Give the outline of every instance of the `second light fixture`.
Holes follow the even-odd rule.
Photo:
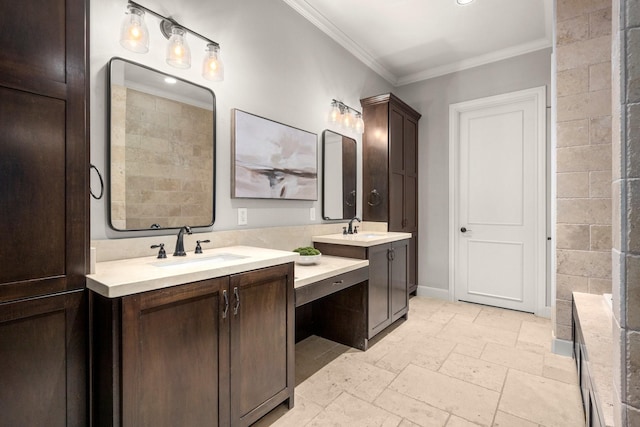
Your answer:
[[[331,104],[331,108],[329,114],[329,120],[331,123],[340,124],[342,128],[361,134],[364,132],[364,124],[361,112],[358,111],[352,108],[340,101],[333,99]]]
[[[177,68],[186,69],[191,67],[191,52],[186,39],[187,32],[205,41],[206,45],[202,68],[202,75],[206,80],[221,81],[224,77],[224,67],[220,57],[220,48],[219,44],[191,30],[172,19],[161,15],[130,0],[127,6],[127,15],[122,25],[121,30],[120,44],[130,51],[138,53],[145,53],[149,51],[149,33],[144,18],[145,12],[155,16],[161,20],[160,25],[161,32],[168,40],[166,52],[166,62],[170,65]]]

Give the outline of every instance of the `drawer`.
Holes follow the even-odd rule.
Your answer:
[[[339,291],[368,280],[369,267],[364,267],[359,269],[344,273],[303,286],[295,289],[295,303],[296,307],[300,306]]]

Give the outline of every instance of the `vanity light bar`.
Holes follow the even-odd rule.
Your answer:
[[[359,134],[364,133],[364,123],[362,117],[362,113],[347,105],[342,102],[332,98],[331,108],[329,114],[329,122],[339,124],[344,128]]]
[[[160,19],[160,28],[162,35],[170,41],[167,47],[167,63],[177,68],[191,68],[191,55],[189,47],[186,41],[186,32],[202,40],[207,44],[203,61],[202,74],[205,79],[215,81],[221,81],[224,77],[224,67],[219,55],[220,45],[216,42],[184,26],[173,19],[162,15],[133,1],[129,0],[127,6],[127,16],[122,24],[120,44],[130,51],[138,53],[146,53],[149,49],[149,35],[144,19],[144,14],[148,13]]]

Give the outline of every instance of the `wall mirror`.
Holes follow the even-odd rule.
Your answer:
[[[215,95],[211,90],[132,62],[114,57],[109,63],[109,160],[110,166],[109,209],[110,227],[120,231],[176,228],[186,225],[197,227],[212,226],[215,216]]]
[[[323,133],[323,219],[328,220],[353,218],[356,214],[357,187],[357,174],[356,141],[350,138],[326,129]]]

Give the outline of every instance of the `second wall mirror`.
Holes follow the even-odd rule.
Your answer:
[[[328,220],[349,219],[356,216],[357,184],[357,177],[356,140],[326,129],[323,133],[323,219]]]
[[[109,64],[110,198],[109,215],[111,228],[120,231],[178,228],[185,225],[196,227],[210,226],[214,223],[215,180],[215,96],[211,90],[132,62],[115,57]]]

